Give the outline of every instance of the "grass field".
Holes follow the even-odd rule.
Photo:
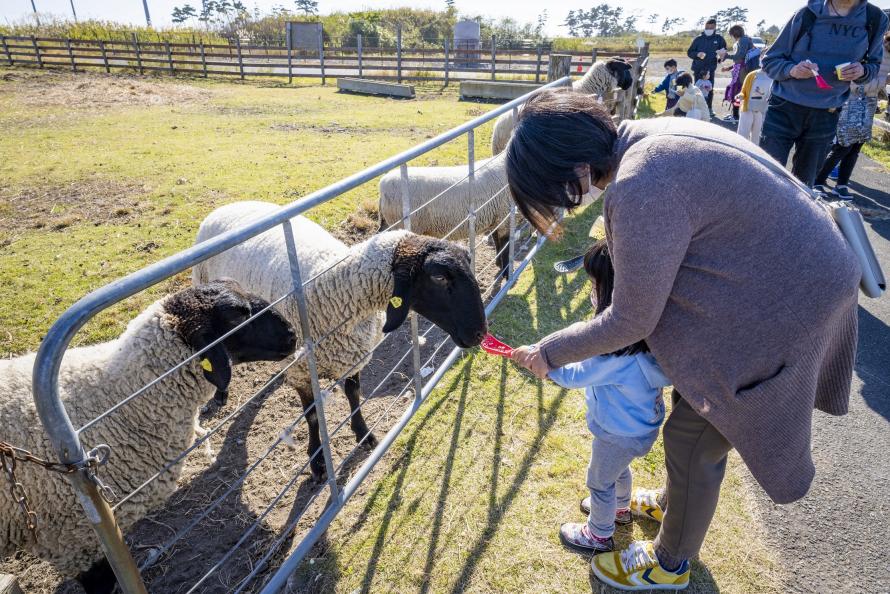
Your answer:
[[[421,88],[418,100],[408,102],[338,94],[333,88],[299,84],[293,87],[244,83],[55,74],[0,69],[0,281],[0,353],[16,353],[36,347],[51,321],[84,293],[191,244],[200,220],[217,205],[244,198],[288,202],[484,112],[491,106],[457,101],[455,89]],[[589,448],[582,393],[543,384],[505,361],[471,353],[451,371],[398,441],[364,490],[350,503],[296,577],[298,589],[321,592],[560,592],[593,589],[587,559],[564,550],[556,537],[560,522],[582,520],[578,507]],[[782,590],[774,555],[764,547],[739,460],[733,457],[718,514],[693,574],[693,592],[769,592]],[[581,275],[556,277],[551,263],[584,247],[598,204],[570,220],[564,244],[547,246],[492,318],[492,330],[514,344],[526,343],[589,314],[588,285]],[[314,219],[336,231],[358,210],[373,211],[377,187],[371,184],[311,212]],[[79,337],[83,343],[114,336],[147,301],[187,279],[181,277],[102,316]],[[634,465],[638,485],[658,486],[664,478],[662,444]],[[420,160],[423,164],[464,162],[465,143],[454,143]],[[656,525],[639,523],[618,533],[619,543],[655,533]],[[663,110],[663,95],[644,101],[643,115]],[[477,135],[476,156],[488,155],[488,128]]]

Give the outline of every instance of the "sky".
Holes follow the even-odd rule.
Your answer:
[[[692,29],[699,18],[726,7],[740,5],[749,9],[749,24],[753,25],[763,19],[769,24],[782,25],[805,0],[728,0],[721,2],[710,0],[676,0],[656,2],[652,0],[612,0],[611,4],[623,6],[626,12],[635,12],[641,15],[640,25],[646,28],[645,17],[656,12],[663,18],[668,15],[665,6],[670,5],[670,16],[685,18],[687,27]],[[549,19],[546,32],[549,37],[567,35],[566,29],[560,26],[569,10],[582,8],[587,9],[606,0],[548,0],[544,2],[518,2],[514,0],[456,0],[455,6],[461,14],[482,15],[496,18],[511,17],[521,22],[533,22],[544,8],[548,9]],[[134,24],[145,24],[142,0],[73,0],[79,19],[96,18]],[[319,0],[320,12],[363,10],[399,6],[410,6],[420,8],[444,8],[445,0]],[[172,7],[189,2],[196,7],[201,0],[147,0],[154,26],[169,26]],[[31,14],[31,0],[0,0],[0,22],[16,22]],[[33,0],[39,12],[71,18],[71,0]],[[257,4],[263,12],[268,12],[274,6],[293,6],[289,0],[241,0],[251,9]],[[890,0],[878,0],[872,2],[883,8],[890,8]]]

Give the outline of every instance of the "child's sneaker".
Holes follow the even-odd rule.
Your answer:
[[[828,179],[830,179],[833,181],[837,181],[839,176],[839,164],[837,164],[828,175]]]
[[[658,502],[659,492],[654,490],[644,489],[634,489],[630,504],[630,509],[633,514],[642,517],[648,518],[660,523],[662,522],[664,513]]]
[[[651,541],[634,541],[625,550],[596,555],[591,564],[593,572],[599,580],[609,585],[622,590],[682,590],[688,586],[690,573],[688,561],[684,561],[676,571],[667,571],[659,564]]]
[[[612,537],[601,538],[591,533],[586,523],[566,523],[561,526],[560,533],[560,537],[563,543],[570,548],[583,552],[601,553],[613,551],[614,545]]]
[[[627,525],[633,522],[630,508],[621,508],[616,510],[615,524],[620,525]],[[590,495],[581,501],[580,507],[581,511],[587,515],[590,515],[591,503]]]

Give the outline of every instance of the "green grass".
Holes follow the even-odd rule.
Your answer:
[[[406,101],[341,94],[331,85],[324,87],[304,82],[295,86],[191,80],[155,79],[155,98],[172,95],[170,104],[149,106],[124,104],[101,107],[79,104],[77,84],[90,79],[90,86],[133,79],[101,76],[74,77],[31,72],[28,79],[0,83],[0,231],[0,355],[34,349],[53,320],[83,294],[192,244],[199,222],[217,205],[250,198],[286,204],[463,122],[492,106],[456,100],[456,85],[443,90],[436,86],[419,87],[420,100]],[[165,285],[129,300],[126,305],[100,317],[78,336],[78,342],[93,342],[117,335],[134,313],[171,286]],[[327,227],[335,227],[363,201],[376,200],[376,183],[369,183],[313,211],[309,216]],[[57,205],[42,229],[15,223],[23,214],[20,197],[30,191]],[[466,142],[454,142],[417,160],[419,164],[456,164],[465,160]],[[31,99],[43,89],[67,84],[73,88],[58,102],[35,106]],[[488,154],[489,128],[476,134],[477,156]],[[106,217],[119,209],[131,209],[134,216]],[[0,69],[0,76],[23,77],[22,71]],[[193,93],[181,102],[177,94],[184,85]],[[150,242],[159,246],[149,252],[138,248]],[[89,216],[72,214],[87,208]],[[194,86],[203,94],[194,100]]]
[[[881,132],[876,128],[874,139],[863,147],[863,152],[873,159],[879,162],[885,167],[890,169],[890,134]]]

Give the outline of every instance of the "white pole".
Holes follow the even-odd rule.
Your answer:
[[[144,10],[146,19],[147,27],[151,27],[152,24],[147,0],[142,0]]]

